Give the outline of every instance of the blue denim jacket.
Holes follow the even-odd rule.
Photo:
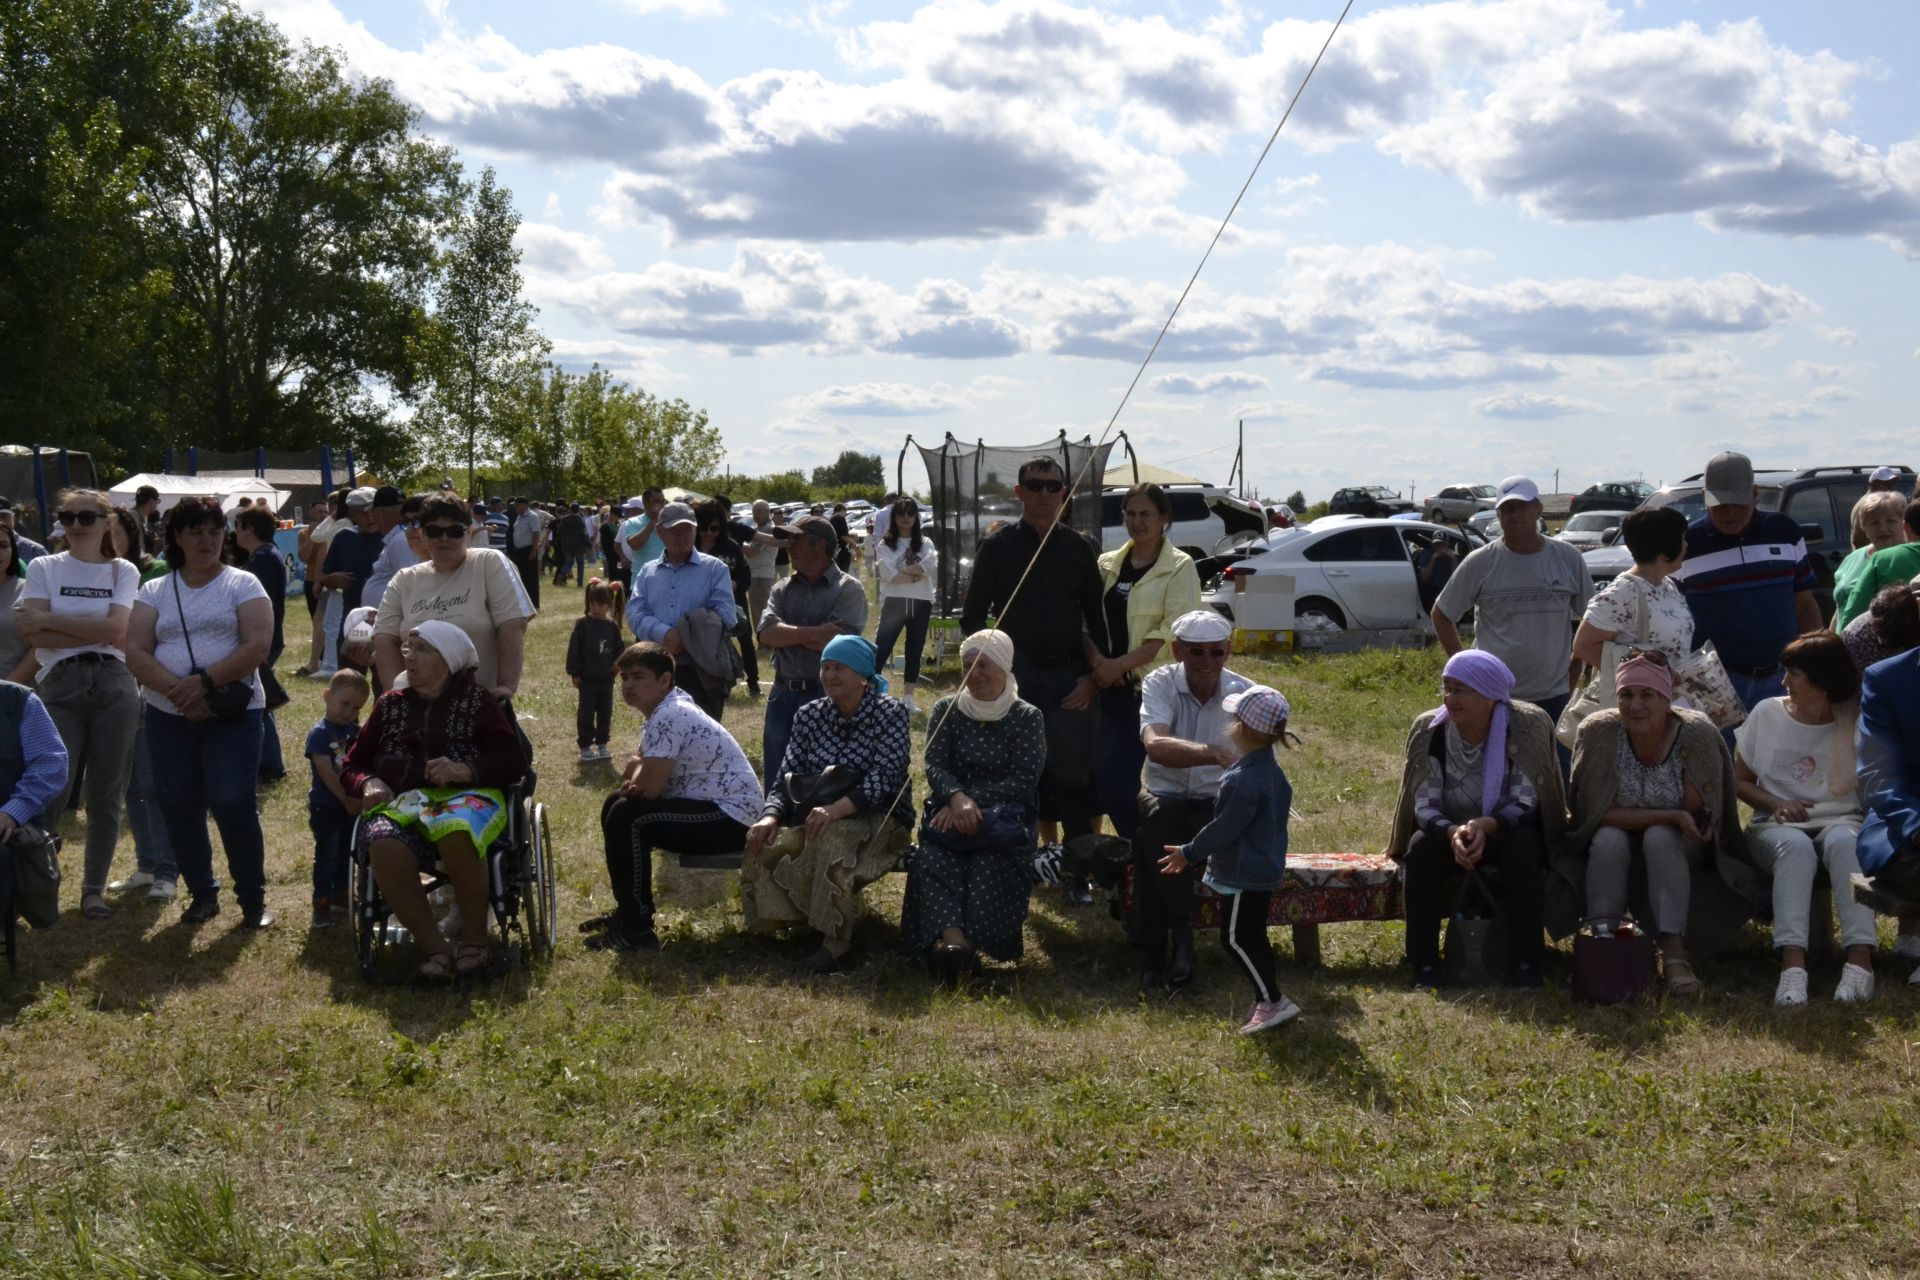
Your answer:
[[[1920,713],[1920,649],[1875,663],[1864,672],[1856,744],[1857,776],[1866,816],[1857,841],[1857,855],[1861,869],[1871,876],[1880,872],[1895,855],[1920,838]]]
[[[1280,888],[1284,875],[1291,787],[1271,747],[1245,755],[1222,774],[1212,820],[1182,849],[1183,856],[1212,880],[1235,889],[1258,891]]]

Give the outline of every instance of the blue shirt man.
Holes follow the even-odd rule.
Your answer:
[[[732,681],[723,684],[694,665],[678,625],[687,614],[702,608],[713,610],[722,625],[722,644],[737,622],[731,574],[725,562],[695,550],[696,521],[692,508],[684,503],[668,503],[661,509],[657,522],[664,550],[660,557],[636,568],[632,597],[627,608],[627,622],[639,640],[661,643],[676,660],[675,683],[689,694],[702,709],[718,720]]]

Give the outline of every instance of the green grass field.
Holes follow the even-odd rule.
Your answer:
[[[595,819],[612,770],[573,763],[572,697],[560,665],[577,593],[547,587],[547,613],[534,623],[523,700],[559,842],[563,943],[551,967],[449,992],[363,987],[346,928],[309,936],[304,776],[263,795],[275,932],[245,937],[231,908],[197,934],[144,902],[22,938],[22,969],[0,992],[1,1271],[45,1277],[598,1276],[1912,1276],[1920,1267],[1913,1173],[1920,1136],[1920,1001],[1885,960],[1880,999],[1863,1010],[1831,1005],[1832,967],[1816,968],[1812,1009],[1778,1016],[1764,934],[1702,969],[1711,994],[1689,1006],[1589,1010],[1566,997],[1564,957],[1538,997],[1416,995],[1405,989],[1398,926],[1329,927],[1324,971],[1281,973],[1306,1015],[1285,1031],[1248,1041],[1232,1033],[1248,994],[1210,938],[1196,995],[1180,1003],[1137,1004],[1134,960],[1104,908],[1072,911],[1037,893],[1023,966],[969,993],[942,993],[894,952],[898,876],[871,889],[858,971],[806,983],[789,974],[808,945],[744,937],[731,875],[660,871],[662,953],[624,957],[583,951],[571,922],[608,907]],[[1283,759],[1296,787],[1296,848],[1380,848],[1407,720],[1438,694],[1435,652],[1235,663],[1287,692],[1306,743]],[[319,686],[297,681],[281,734],[293,751],[319,710]],[[756,758],[760,715],[740,689],[727,721]],[[623,709],[616,747],[638,733]]]

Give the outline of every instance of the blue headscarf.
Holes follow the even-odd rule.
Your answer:
[[[883,694],[888,690],[888,680],[877,674],[878,656],[874,645],[862,637],[854,635],[840,635],[829,641],[820,654],[821,660],[839,663],[859,674]]]

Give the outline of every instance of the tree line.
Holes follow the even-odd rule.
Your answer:
[[[272,24],[220,0],[29,0],[0,7],[0,422],[8,439],[89,450],[108,473],[155,468],[166,443],[218,450],[350,448],[371,470],[400,479],[422,468],[509,471],[564,491],[630,494],[646,483],[687,484],[721,469],[725,449],[705,413],[627,385],[597,367],[578,374],[556,367],[523,290],[514,240],[520,217],[490,168],[468,177],[452,149],[430,139],[389,83],[355,76],[329,51],[287,41]]]

